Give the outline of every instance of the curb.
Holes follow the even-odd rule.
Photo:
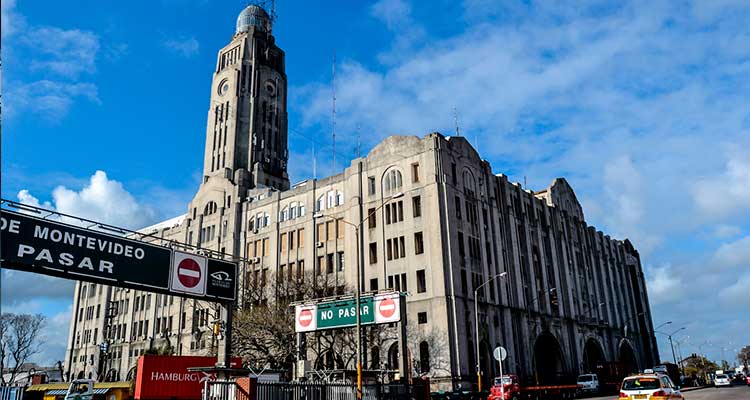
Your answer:
[[[706,385],[707,386],[694,387],[690,387],[682,389],[680,389],[680,392],[687,392],[699,390],[712,387],[714,386],[710,386]]]

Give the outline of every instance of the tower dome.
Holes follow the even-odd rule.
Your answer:
[[[236,33],[248,32],[252,26],[259,30],[266,32],[270,31],[271,25],[271,21],[267,12],[261,7],[257,5],[249,5],[238,15],[236,26]]]

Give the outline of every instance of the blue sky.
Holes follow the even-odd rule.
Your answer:
[[[565,176],[576,190],[589,223],[618,238],[631,238],[643,256],[656,325],[671,319],[673,328],[686,326],[684,352],[702,350],[714,358],[750,343],[750,320],[744,315],[750,284],[750,100],[750,4],[744,1],[678,2],[643,1],[611,2],[584,1],[562,5],[557,2],[433,1],[382,0],[378,2],[279,1],[275,37],[286,53],[289,83],[290,171],[293,181],[311,177],[311,142],[316,142],[319,177],[340,169],[355,155],[357,126],[361,128],[363,153],[389,134],[423,135],[432,131],[454,133],[454,108],[462,131],[494,168],[535,189],[545,188],[555,176]],[[3,0],[3,114],[2,195],[133,228],[180,214],[199,185],[209,90],[216,51],[231,39],[237,14],[247,3],[243,1],[173,0],[118,2],[42,2]],[[4,278],[3,309],[43,312],[58,331],[39,360],[45,362],[63,358],[72,288],[71,282],[19,275],[11,288]],[[330,132],[331,62],[335,51],[337,76],[337,164],[332,164]],[[663,357],[668,358],[668,346],[660,336]]]

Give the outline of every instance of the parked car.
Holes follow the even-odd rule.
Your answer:
[[[664,374],[650,372],[631,376],[624,379],[621,388],[619,395],[619,400],[626,400],[666,398],[677,400],[684,400],[683,396],[668,376]]]
[[[584,393],[598,393],[600,390],[600,386],[597,374],[583,374],[578,376],[577,380],[577,384],[581,386],[580,391]]]
[[[728,375],[724,374],[717,374],[715,377],[714,382],[714,386],[718,388],[718,387],[725,386],[731,386],[731,381]]]

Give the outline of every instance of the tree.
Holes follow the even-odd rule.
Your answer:
[[[0,374],[0,385],[6,385],[12,383],[20,370],[23,364],[27,362],[31,357],[39,352],[39,342],[41,331],[44,326],[45,321],[45,317],[41,315],[3,313],[0,317],[0,370],[9,374],[7,381],[4,375]]]
[[[737,358],[739,362],[744,368],[745,372],[750,371],[748,368],[748,364],[750,361],[750,346],[744,346],[737,355]]]

